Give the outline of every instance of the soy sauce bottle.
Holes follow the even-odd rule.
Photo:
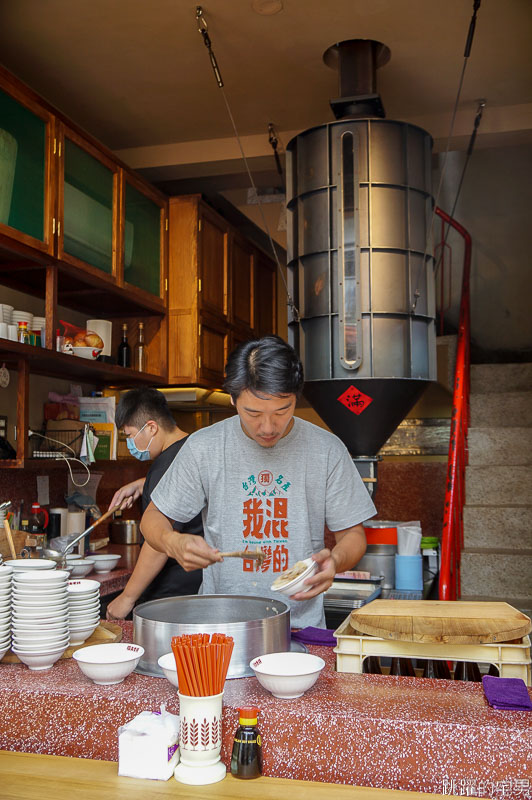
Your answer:
[[[239,724],[235,734],[231,760],[231,774],[235,777],[241,779],[250,779],[259,777],[262,772],[262,746],[261,735],[257,727],[257,717],[260,710],[255,707],[244,707],[238,709],[240,717]]]

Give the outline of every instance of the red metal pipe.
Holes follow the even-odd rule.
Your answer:
[[[463,545],[463,508],[465,501],[465,469],[468,459],[470,344],[470,273],[472,240],[470,235],[463,226],[438,207],[434,211],[447,224],[454,228],[464,238],[464,257],[458,331],[458,342],[454,380],[450,437],[448,457],[447,480],[442,530],[439,593],[440,600],[458,600],[461,592],[460,579],[460,558]]]

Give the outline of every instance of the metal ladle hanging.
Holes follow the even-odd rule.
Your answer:
[[[66,565],[66,553],[85,536],[89,534],[103,521],[119,510],[123,510],[124,505],[123,505],[113,507],[103,514],[91,525],[81,533],[71,542],[67,546],[64,551],[60,551],[50,548],[44,548],[43,553],[44,557],[56,561],[61,567]]]

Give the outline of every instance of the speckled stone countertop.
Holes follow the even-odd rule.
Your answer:
[[[221,759],[229,766],[232,738],[238,722],[237,707],[256,704],[261,710],[259,726],[263,735],[264,775],[445,794],[459,794],[518,800],[530,798],[530,777],[532,773],[532,715],[528,712],[494,710],[487,704],[480,684],[389,676],[340,674],[334,671],[335,656],[329,647],[308,647],[326,660],[326,667],[315,686],[297,700],[276,700],[252,678],[227,681],[224,694],[224,741]],[[109,687],[97,686],[80,673],[75,660],[58,661],[49,671],[31,672],[23,665],[0,665],[0,745],[1,749],[111,760],[118,760],[117,728],[143,710],[156,710],[163,701],[173,714],[180,710],[176,690],[164,679],[132,674],[123,683]],[[122,623],[125,641],[132,637],[132,623]]]

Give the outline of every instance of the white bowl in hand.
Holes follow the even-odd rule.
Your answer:
[[[115,568],[118,562],[121,558],[121,555],[109,554],[91,554],[90,560],[94,560],[94,569],[96,573],[108,572]]]
[[[315,574],[318,569],[318,563],[311,558],[306,559],[298,562],[291,568],[280,574],[270,587],[273,592],[278,592],[287,596],[292,596],[298,592],[307,590],[311,587],[305,586],[305,580]]]
[[[256,677],[261,685],[276,697],[284,699],[291,699],[299,697],[306,691],[314,685],[325,665],[324,660],[318,656],[302,653],[285,652],[268,654],[257,657],[249,663],[254,672]]]
[[[173,652],[171,652],[160,656],[157,663],[164,673],[165,676],[172,685],[178,688],[178,678],[175,658]]]
[[[120,642],[88,646],[75,651],[73,656],[82,672],[94,682],[99,685],[108,685],[122,682],[136,667],[144,652],[144,648],[138,645]]]

